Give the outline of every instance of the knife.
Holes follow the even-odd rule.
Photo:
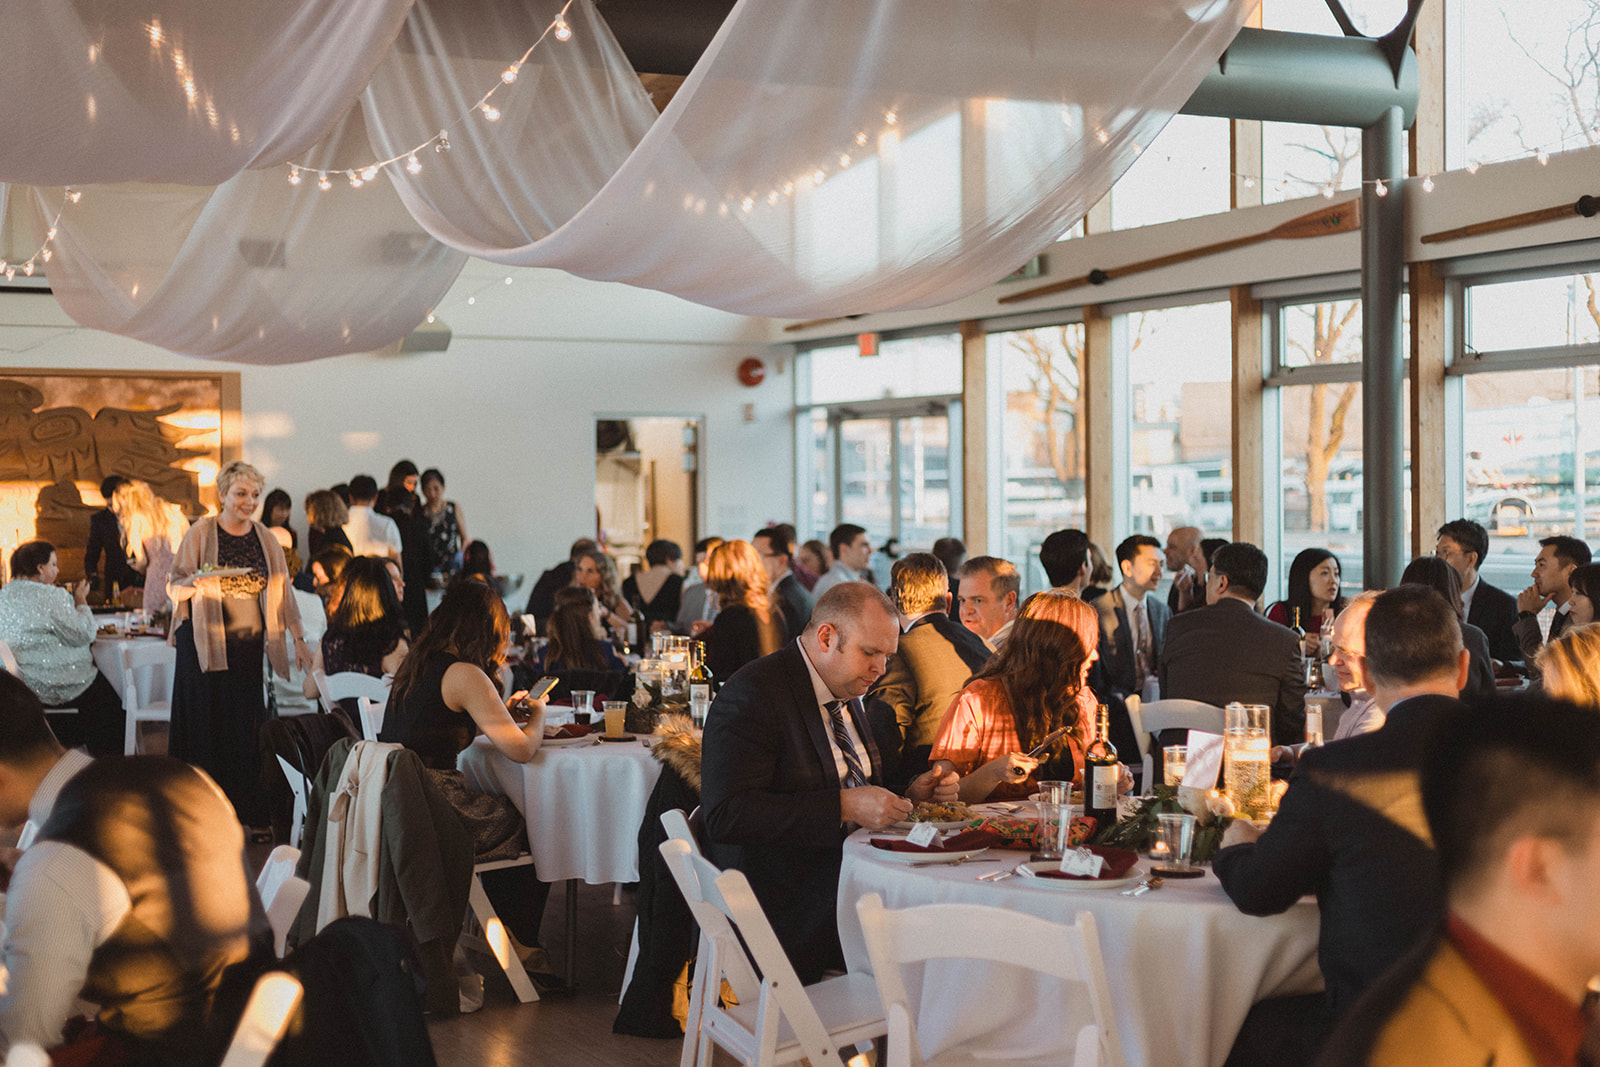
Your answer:
[[[1071,727],[1064,726],[1052,732],[1037,746],[1025,754],[1025,758],[1033,758],[1065,735],[1070,732]]]

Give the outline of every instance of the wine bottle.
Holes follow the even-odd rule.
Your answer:
[[[1291,630],[1300,641],[1303,648],[1303,640],[1306,635],[1301,623],[1301,609],[1297,607],[1293,609]]]
[[[1120,768],[1117,751],[1109,739],[1109,710],[1105,704],[1099,704],[1094,735],[1085,753],[1084,765],[1085,775],[1085,815],[1095,819],[1098,831],[1117,823],[1117,803]]]
[[[712,673],[705,662],[704,642],[696,641],[691,645],[690,666],[688,678],[689,692],[689,699],[692,704],[698,701],[710,702],[713,679]]]

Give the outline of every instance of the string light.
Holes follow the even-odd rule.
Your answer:
[[[565,17],[572,2],[568,0],[553,20],[519,58],[508,65],[499,75],[499,82],[487,91],[467,110],[433,136],[398,154],[345,172],[351,188],[356,189],[375,179],[381,170],[393,165],[403,165],[408,173],[415,175],[423,169],[417,154],[431,145],[436,153],[448,152],[451,147],[448,133],[478,111],[486,121],[495,122],[502,116],[502,110],[490,101],[496,92],[517,82],[521,69],[546,37],[553,37],[560,42],[571,41],[574,30]],[[318,170],[303,163],[290,162],[285,164],[289,169],[287,180],[292,185],[300,185],[300,170]],[[153,47],[160,47],[164,38],[158,21],[153,21],[148,27]],[[332,189],[326,171],[319,170],[318,188],[324,191]]]
[[[0,257],[0,271],[8,282],[14,279],[19,269],[27,277],[33,276],[39,264],[47,264],[52,260],[54,253],[52,246],[58,235],[60,221],[69,203],[75,204],[81,201],[81,191],[68,187],[63,189],[63,199],[46,231],[44,242],[19,266]]]
[[[1435,187],[1432,175],[1431,174],[1424,177],[1421,186],[1424,193],[1431,193]]]
[[[1381,198],[1387,196],[1389,191],[1388,187],[1382,179],[1376,180],[1374,191],[1376,196]]]
[[[1540,165],[1543,166],[1548,165],[1550,155],[1541,148],[1537,153],[1536,157]]]

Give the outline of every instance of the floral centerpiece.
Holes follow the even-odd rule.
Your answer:
[[[625,729],[628,733],[639,734],[653,733],[660,718],[665,715],[688,715],[686,693],[663,694],[663,686],[660,680],[646,680],[642,678],[637,681],[625,719]]]
[[[1196,815],[1196,822],[1191,861],[1197,864],[1209,861],[1220,846],[1223,834],[1231,820],[1231,804],[1212,790],[1180,788],[1159,784],[1153,787],[1153,796],[1130,800],[1132,811],[1115,824],[1097,833],[1093,843],[1147,852],[1160,837],[1158,816],[1163,813]]]

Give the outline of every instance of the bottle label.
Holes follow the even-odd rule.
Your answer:
[[[692,702],[700,701],[709,702],[711,698],[709,683],[691,683],[689,687],[689,700]]]
[[[1119,769],[1117,765],[1096,765],[1091,767],[1091,781],[1088,807],[1101,810],[1114,810],[1116,806]]]

